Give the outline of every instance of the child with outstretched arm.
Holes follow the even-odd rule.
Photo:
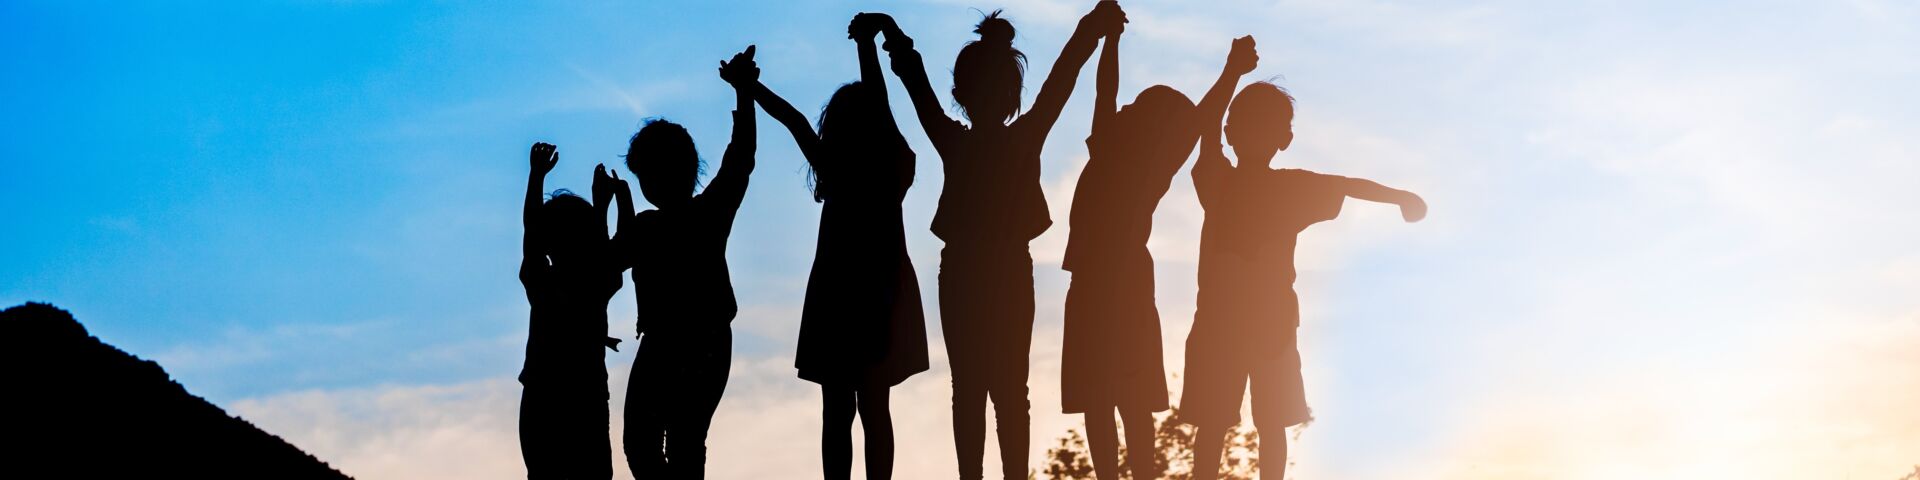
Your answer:
[[[1217,476],[1225,430],[1238,422],[1242,398],[1250,387],[1254,427],[1263,434],[1260,451],[1263,478],[1283,478],[1287,462],[1284,429],[1311,419],[1304,392],[1296,334],[1299,318],[1297,297],[1292,287],[1295,279],[1295,248],[1298,235],[1311,225],[1337,217],[1346,198],[1398,205],[1406,222],[1423,219],[1427,208],[1420,196],[1370,181],[1297,169],[1272,169],[1268,163],[1292,142],[1293,97],[1272,83],[1260,82],[1247,86],[1232,100],[1223,133],[1239,159],[1238,166],[1229,163],[1220,143],[1221,130],[1208,123],[1191,176],[1205,213],[1200,255],[1197,309],[1187,344],[1181,418],[1196,426],[1194,479],[1211,480]]]

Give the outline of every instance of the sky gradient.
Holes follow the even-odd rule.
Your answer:
[[[1920,455],[1920,214],[1920,89],[1920,7],[1910,2],[1413,2],[1316,0],[1189,2],[1130,0],[1120,101],[1155,83],[1198,97],[1220,70],[1232,37],[1255,35],[1262,61],[1249,79],[1272,79],[1298,96],[1297,141],[1274,164],[1367,178],[1423,194],[1432,209],[1425,222],[1404,224],[1393,207],[1349,201],[1340,219],[1310,228],[1301,239],[1302,352],[1315,422],[1296,435],[1294,478],[1898,478]],[[562,162],[546,184],[585,191],[594,164],[618,165],[628,137],[649,116],[686,124],[709,163],[725,149],[733,98],[713,67],[748,44],[757,44],[763,81],[812,118],[833,88],[858,76],[845,22],[857,11],[891,12],[925,55],[935,90],[947,98],[951,60],[984,10],[1006,7],[1029,59],[1028,100],[1089,1],[913,1],[572,3],[539,5],[381,2],[0,2],[0,140],[11,152],[0,172],[0,304],[47,301],[68,309],[102,340],[159,363],[191,390],[361,478],[523,478],[514,429],[528,306],[515,277],[527,148],[535,140],[558,144]],[[742,313],[735,321],[735,371],[711,433],[712,478],[767,478],[817,470],[818,390],[793,375],[792,354],[818,217],[792,140],[762,114],[758,164],[728,252]],[[905,207],[909,246],[922,284],[936,366],[895,389],[900,478],[948,477],[954,468],[936,293],[939,241],[926,231],[942,182],[936,156],[902,100],[893,111],[922,162]],[[1034,458],[1078,420],[1058,413],[1058,366],[1068,200],[1085,157],[1093,74],[1090,62],[1041,159],[1055,227],[1033,243],[1038,306],[1032,370]],[[1178,372],[1191,313],[1201,211],[1184,172],[1159,208],[1153,241],[1168,372]],[[630,291],[610,302],[613,334],[632,338]],[[608,356],[613,392],[622,392],[631,351]]]

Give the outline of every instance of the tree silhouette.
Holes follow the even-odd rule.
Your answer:
[[[1155,459],[1162,472],[1160,478],[1171,480],[1190,480],[1193,476],[1193,448],[1195,427],[1180,421],[1179,407],[1174,407],[1168,414],[1156,417],[1155,446]],[[1047,466],[1040,474],[1051,480],[1094,480],[1094,476],[1085,438],[1078,429],[1070,429],[1046,452]],[[1259,433],[1237,424],[1228,430],[1219,479],[1225,480],[1254,480],[1259,470]],[[1131,473],[1121,468],[1121,478],[1131,479]],[[1119,456],[1126,459],[1126,446],[1122,444]],[[1295,441],[1306,424],[1302,424],[1303,428],[1294,430]]]

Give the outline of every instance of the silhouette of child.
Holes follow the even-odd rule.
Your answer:
[[[619,341],[607,337],[607,304],[621,286],[621,265],[596,261],[607,251],[606,203],[597,193],[598,207],[566,190],[556,190],[548,201],[541,201],[544,178],[559,161],[552,144],[536,143],[530,153],[531,170],[524,205],[523,260],[518,274],[530,304],[530,326],[525,363],[519,377],[524,389],[520,409],[520,442],[529,477],[606,478],[612,477],[604,347],[614,348]]]
[[[1067,297],[1061,377],[1063,411],[1084,414],[1091,457],[1097,479],[1118,479],[1116,410],[1125,426],[1132,478],[1159,478],[1160,468],[1154,457],[1155,424],[1151,414],[1168,408],[1158,312],[1154,302],[1154,262],[1147,248],[1155,209],[1202,133],[1203,117],[1217,123],[1240,77],[1253,69],[1257,61],[1251,36],[1235,40],[1225,68],[1198,108],[1171,86],[1157,85],[1142,91],[1133,103],[1115,111],[1119,74],[1120,28],[1107,34],[1097,70],[1095,108],[1091,135],[1087,141],[1090,157],[1078,180],[1071,211],[1069,241],[1062,267],[1074,273]]]
[[[888,389],[928,367],[926,335],[918,284],[907,250],[901,203],[915,176],[915,157],[893,121],[874,42],[879,22],[891,22],[883,15],[862,13],[849,24],[849,35],[857,44],[862,80],[843,85],[833,94],[820,117],[817,133],[800,112],[762,85],[754,84],[755,97],[769,115],[787,127],[809,165],[814,199],[823,204],[815,260],[808,283],[795,364],[800,378],[820,384],[823,397],[822,465],[825,479],[849,479],[852,459],[851,427],[857,413],[864,430],[868,479],[891,479],[894,451]]]
[[[955,62],[952,95],[969,125],[948,117],[928,82],[925,68],[911,41],[890,19],[881,25],[894,70],[907,89],[923,129],[942,160],[945,183],[930,230],[944,241],[939,287],[941,326],[952,371],[954,432],[962,480],[981,478],[986,402],[989,395],[994,403],[1004,478],[1026,479],[1029,435],[1029,408],[1026,383],[1034,313],[1032,261],[1027,243],[1052,225],[1040,184],[1040,152],[1099,36],[1095,33],[1125,20],[1114,2],[1104,1],[1083,17],[1026,114],[1019,115],[1026,56],[1011,45],[1016,29],[995,10],[974,29],[981,38],[964,46]]]
[[[1209,127],[1191,176],[1206,216],[1202,232],[1197,310],[1186,348],[1186,373],[1180,415],[1196,427],[1194,478],[1213,479],[1218,469],[1225,430],[1238,422],[1242,396],[1251,388],[1253,425],[1261,433],[1260,456],[1265,478],[1282,478],[1287,461],[1284,429],[1311,418],[1304,393],[1296,335],[1299,322],[1294,263],[1297,236],[1310,225],[1337,217],[1346,197],[1398,205],[1408,223],[1423,219],[1427,207],[1418,195],[1365,180],[1292,169],[1271,169],[1267,165],[1292,142],[1293,97],[1273,84],[1262,82],[1249,85],[1233,99],[1223,132],[1239,158],[1238,166],[1229,163],[1219,143],[1220,131]]]
[[[720,76],[737,89],[732,135],[719,172],[698,196],[693,191],[702,169],[692,139],[683,127],[665,120],[651,120],[632,137],[626,159],[652,209],[634,214],[625,213],[615,241],[632,266],[638,312],[638,331],[643,336],[628,383],[624,445],[630,469],[637,478],[701,478],[704,474],[707,432],[728,380],[731,357],[731,323],[738,310],[726,261],[726,243],[755,165],[756,136],[753,104],[745,85],[756,81],[758,73],[752,47],[721,63]]]

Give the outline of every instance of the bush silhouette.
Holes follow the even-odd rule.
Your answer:
[[[1173,407],[1168,415],[1156,417],[1155,446],[1155,459],[1161,473],[1160,478],[1170,480],[1190,480],[1193,476],[1193,448],[1195,428],[1179,420],[1179,407]],[[1066,435],[1058,439],[1055,445],[1047,450],[1047,467],[1038,473],[1048,480],[1091,480],[1095,479],[1085,437],[1076,429],[1069,429]],[[1223,480],[1252,480],[1257,478],[1259,437],[1257,432],[1237,424],[1227,432],[1227,439],[1219,478]],[[1121,478],[1132,478],[1128,469],[1120,469]],[[1126,459],[1126,446],[1122,445],[1119,456]]]

